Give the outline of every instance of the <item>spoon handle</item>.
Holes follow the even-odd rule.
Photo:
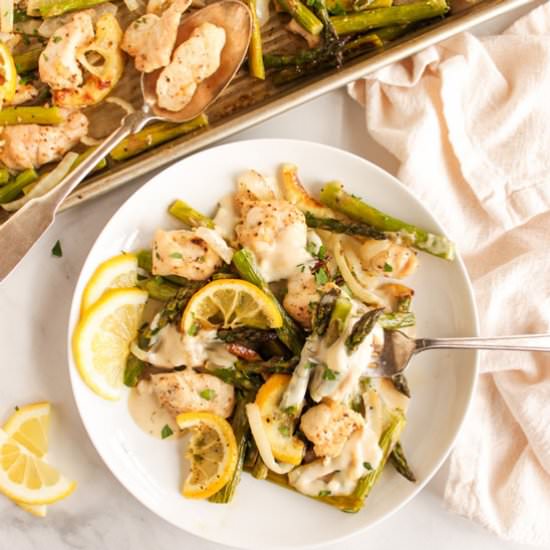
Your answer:
[[[525,351],[550,351],[550,334],[530,334],[526,335],[519,335],[499,337],[446,338],[429,339],[427,338],[416,340],[416,352],[428,349],[473,349],[496,350]]]
[[[127,115],[122,121],[120,127],[113,132],[95,151],[66,177],[62,182],[47,193],[30,201],[8,219],[0,228],[0,249],[2,253],[2,260],[0,264],[0,283],[8,275],[52,223],[59,205],[67,196],[113,148],[129,135],[138,131],[148,122],[155,118],[144,109]]]

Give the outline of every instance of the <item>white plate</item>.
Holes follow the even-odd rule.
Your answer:
[[[464,417],[474,389],[477,367],[476,352],[425,352],[415,359],[408,374],[413,396],[403,441],[410,462],[419,480],[416,484],[409,483],[388,467],[359,514],[346,514],[300,495],[244,475],[234,500],[229,506],[187,500],[180,496],[180,461],[177,442],[155,440],[142,432],[128,415],[125,398],[115,403],[102,400],[83,383],[70,356],[70,375],[75,398],[85,426],[93,443],[110,470],[139,501],[169,522],[198,536],[227,545],[257,550],[270,548],[299,548],[333,542],[366,529],[391,514],[415,495],[437,470],[449,452]],[[127,200],[101,232],[82,269],[73,298],[69,328],[69,341],[78,317],[83,288],[98,264],[121,251],[149,247],[154,228],[179,226],[166,213],[167,205],[176,198],[183,198],[199,210],[211,214],[220,196],[234,190],[235,176],[250,167],[266,174],[274,174],[282,162],[297,163],[302,182],[316,193],[322,183],[336,179],[341,180],[349,191],[361,196],[381,209],[433,231],[442,233],[442,228],[428,211],[394,178],[369,162],[340,150],[313,143],[285,140],[257,140],[237,142],[207,150],[176,163],[152,179]],[[471,287],[461,259],[451,263],[420,253],[420,269],[410,282],[416,293],[414,304],[418,319],[418,334],[426,336],[462,336],[478,334],[477,317]]]

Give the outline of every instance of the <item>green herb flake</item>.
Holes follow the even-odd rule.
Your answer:
[[[383,271],[387,273],[393,271],[393,267],[389,264],[384,262]]]
[[[315,274],[315,280],[317,285],[323,285],[329,282],[329,277],[325,269],[324,268],[320,268]]]
[[[15,405],[17,406],[14,407],[15,411],[19,411],[20,410],[19,406]]]
[[[296,405],[292,405],[287,407],[282,411],[286,414],[290,416],[294,416],[297,414],[298,410],[298,409]]]
[[[61,244],[60,240],[57,240],[51,251],[51,254],[56,257],[62,257],[63,255],[62,247]]]
[[[326,365],[323,374],[323,380],[332,381],[336,380],[336,379],[339,374],[339,373],[331,369],[327,366]]]
[[[363,464],[364,468],[370,471],[373,470],[372,465],[368,462],[363,462]]]
[[[183,259],[183,257],[181,253],[177,252],[174,252],[170,254],[169,257],[175,259]]]
[[[52,37],[52,41],[55,43],[60,43],[58,42],[62,41],[62,37],[60,36],[55,35]]]
[[[212,389],[208,388],[199,392],[200,397],[208,401],[210,401],[216,397],[216,391]]]
[[[304,366],[304,368],[308,370],[311,369],[315,368],[317,365],[317,364],[311,361],[308,361]]]
[[[173,431],[170,427],[170,426],[166,424],[162,429],[161,432],[161,438],[164,439],[165,439],[173,435]]]
[[[331,495],[331,491],[329,490],[322,490],[318,492],[318,497],[327,497]]]
[[[319,260],[324,260],[326,257],[326,249],[325,245],[321,245],[317,253]]]
[[[195,336],[198,334],[200,327],[198,323],[197,322],[193,322],[189,328],[187,332],[189,336]]]
[[[285,437],[289,437],[290,435],[290,431],[289,427],[285,425],[281,425],[278,429],[281,434]]]

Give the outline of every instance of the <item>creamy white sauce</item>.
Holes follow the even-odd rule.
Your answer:
[[[235,205],[234,193],[230,193],[222,198],[219,202],[219,206],[213,221],[217,232],[225,239],[231,240],[234,235],[234,230],[239,218]]]
[[[146,381],[141,381],[136,388],[132,388],[129,394],[128,401],[128,409],[131,416],[135,422],[143,431],[152,436],[161,439],[161,434],[163,429],[167,424],[171,429],[173,434],[170,438],[172,439],[179,436],[180,431],[174,418],[168,411],[161,407],[155,394],[152,389],[151,383]]]
[[[320,402],[324,397],[329,397],[336,401],[346,401],[356,389],[360,378],[374,358],[375,349],[383,343],[383,329],[377,324],[353,353],[349,354],[345,342],[355,323],[365,312],[364,307],[356,301],[352,301],[352,311],[351,311],[341,335],[331,346],[326,347],[322,339],[316,355],[317,360],[320,364],[316,369],[310,388],[310,395],[315,402]],[[330,378],[325,375],[325,365],[331,372]]]
[[[347,495],[353,492],[359,479],[370,472],[366,465],[376,469],[382,458],[382,451],[378,444],[378,435],[367,425],[354,432],[346,443],[339,457],[319,459],[300,467],[296,468],[288,474],[289,483],[304,495],[317,496],[322,492],[329,491],[329,495]]]
[[[230,264],[233,256],[234,250],[226,242],[221,234],[216,230],[205,227],[200,227],[195,230],[196,235],[203,239],[218,256],[220,256],[225,263]]]

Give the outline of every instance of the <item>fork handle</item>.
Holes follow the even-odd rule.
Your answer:
[[[500,337],[478,337],[456,338],[443,338],[431,339],[425,338],[416,340],[416,351],[422,351],[426,349],[473,349],[496,350],[525,351],[550,351],[550,334],[529,334],[527,335],[519,335]]]

